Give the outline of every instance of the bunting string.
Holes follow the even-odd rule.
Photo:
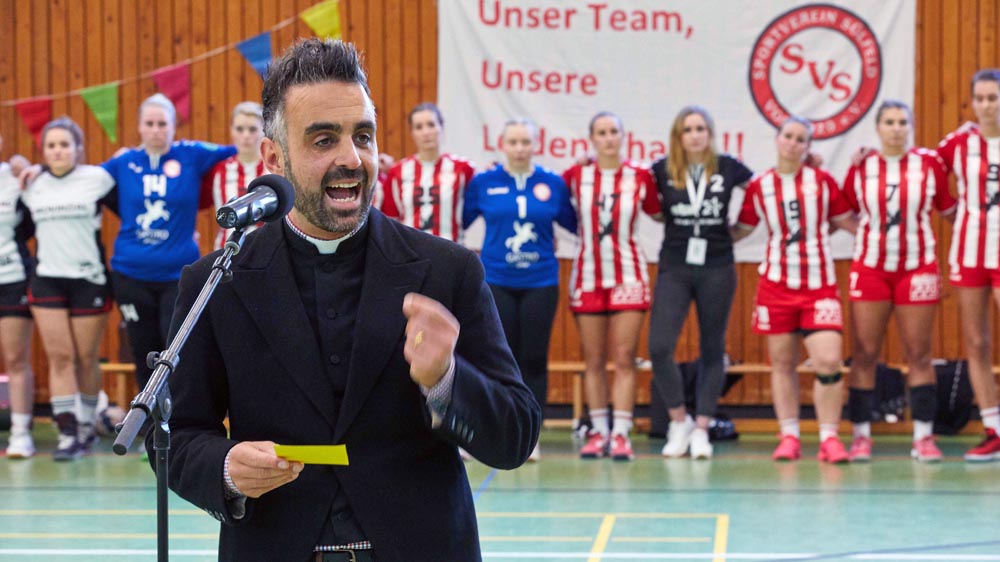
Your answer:
[[[117,143],[118,105],[118,92],[120,86],[152,78],[158,89],[176,104],[180,121],[186,120],[190,111],[190,66],[234,49],[238,50],[262,79],[266,77],[266,69],[272,59],[271,46],[271,33],[287,27],[300,18],[307,24],[316,36],[340,38],[339,0],[326,0],[307,9],[296,16],[285,19],[256,36],[212,49],[192,57],[130,77],[58,93],[45,94],[16,99],[0,101],[0,107],[15,107],[23,122],[37,142],[41,128],[51,117],[52,100],[75,96],[81,96],[111,141]]]

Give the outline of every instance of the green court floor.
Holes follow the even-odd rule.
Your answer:
[[[774,436],[742,435],[739,441],[717,444],[713,461],[660,458],[661,440],[634,439],[638,458],[632,463],[578,459],[568,430],[548,429],[542,434],[542,460],[513,471],[497,471],[473,461],[467,467],[476,502],[484,560],[597,561],[601,560],[782,561],[792,560],[967,561],[1000,561],[1000,463],[970,464],[959,459],[975,439],[968,437],[941,440],[947,461],[933,466],[910,461],[908,439],[901,437],[878,437],[874,463],[832,467],[815,462],[816,439],[805,441],[803,461],[777,465],[769,459]],[[155,501],[153,473],[137,456],[119,457],[110,454],[110,441],[104,440],[98,453],[74,463],[54,464],[48,455],[54,444],[54,429],[39,423],[40,454],[27,462],[0,458],[0,561],[43,560],[107,561],[114,560],[155,561]],[[180,498],[171,496],[171,559],[198,561],[214,560],[218,523]]]

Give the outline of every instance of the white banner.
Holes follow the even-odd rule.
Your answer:
[[[912,105],[914,85],[915,0],[846,0],[817,4],[780,0],[439,0],[439,103],[446,120],[445,149],[473,160],[481,168],[503,159],[498,140],[503,122],[515,116],[531,116],[542,130],[536,162],[561,172],[590,150],[587,127],[594,113],[609,109],[622,117],[626,131],[625,156],[648,164],[666,153],[673,118],[681,107],[694,103],[708,108],[716,123],[716,149],[735,155],[759,173],[775,165],[774,130],[790,112],[813,120],[816,130],[812,150],[822,156],[834,177],[842,181],[852,152],[859,146],[877,146],[873,111],[884,98],[898,99]],[[647,219],[642,225],[643,246],[650,261],[656,261],[663,228]],[[736,246],[738,261],[759,261],[763,255],[762,232]],[[842,232],[834,237],[837,257],[850,257],[850,236]],[[481,239],[481,231],[472,230],[465,240],[475,247]],[[572,244],[560,244],[560,256],[572,257]]]

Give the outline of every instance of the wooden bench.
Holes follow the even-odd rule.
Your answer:
[[[103,388],[108,395],[109,401],[115,402],[123,408],[127,408],[135,396],[139,392],[135,378],[135,365],[131,363],[108,363],[100,363],[100,367],[103,377]]]
[[[553,361],[548,364],[549,373],[567,373],[573,375],[572,388],[572,423],[581,418],[584,404],[583,379],[586,364],[581,361]],[[745,375],[754,378],[767,377],[771,372],[771,366],[763,363],[740,363],[730,365],[727,374]],[[774,433],[778,428],[777,420],[770,419],[737,420],[740,431]],[[910,433],[911,425],[908,420],[902,423],[879,423],[872,427],[879,433]],[[982,432],[981,422],[974,420],[963,429],[962,434],[973,434]],[[816,420],[802,420],[803,431],[814,431],[818,428]],[[637,374],[651,374],[651,364],[644,360],[637,368]],[[813,374],[814,370],[803,362],[797,369],[798,373],[806,375]],[[908,369],[905,365],[890,365],[890,367],[897,368],[905,375]],[[1000,365],[995,365],[992,370],[1000,383]],[[610,364],[606,366],[609,374],[613,374],[614,366]],[[842,371],[846,374],[849,368],[845,366]],[[808,388],[803,388],[804,394],[808,393]]]
[[[583,387],[583,376],[585,369],[585,363],[581,361],[553,361],[548,364],[549,373],[569,373],[574,375],[572,383],[572,404],[573,420],[579,419],[583,413],[584,396]],[[747,374],[754,375],[769,374],[771,370],[770,366],[765,364],[748,363],[730,365],[727,374]],[[637,365],[636,372],[652,374],[652,366],[647,360]],[[800,367],[798,372],[805,373],[813,372],[806,367]],[[610,363],[607,367],[608,372],[612,374],[616,367]]]

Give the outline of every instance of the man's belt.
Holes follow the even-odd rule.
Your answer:
[[[314,558],[315,562],[378,562],[374,555],[372,550],[368,549],[362,550],[354,550],[347,549],[343,550],[316,552]]]

